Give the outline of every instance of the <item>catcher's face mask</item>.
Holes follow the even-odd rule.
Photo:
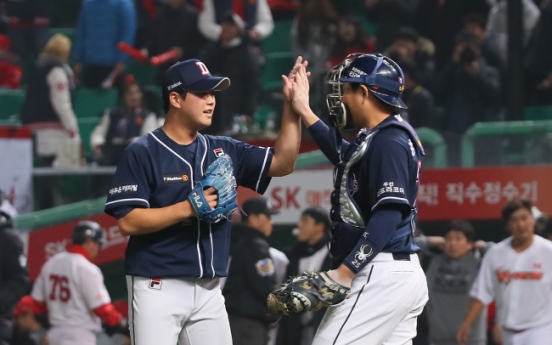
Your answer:
[[[353,121],[348,107],[342,102],[343,90],[343,84],[340,80],[343,72],[358,55],[363,55],[359,53],[349,54],[344,61],[330,69],[326,77],[326,84],[331,85],[331,93],[327,94],[326,98],[326,102],[330,116],[329,119],[329,123],[334,127],[338,129],[349,128],[353,128]]]

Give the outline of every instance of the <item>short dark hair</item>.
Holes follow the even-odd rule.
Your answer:
[[[328,213],[324,208],[317,206],[312,206],[307,208],[302,212],[302,216],[308,215],[309,216],[314,219],[315,223],[323,223],[325,231],[329,231],[331,224],[331,222]]]
[[[522,208],[523,208],[527,209],[532,215],[532,211],[533,203],[529,200],[525,199],[522,199],[518,200],[512,200],[506,203],[503,207],[501,212],[503,220],[507,222],[513,213]]]
[[[170,107],[170,103],[169,99],[170,93],[164,97],[163,102],[163,107],[165,114],[168,113]],[[184,100],[188,91],[184,90],[178,91],[180,92],[175,91],[173,92],[177,92]]]
[[[483,29],[485,29],[486,25],[486,18],[480,14],[476,13],[472,13],[464,18],[464,24],[475,24],[479,26]]]
[[[458,219],[450,222],[450,223],[445,234],[447,234],[451,231],[458,231],[463,233],[469,242],[474,242],[475,240],[476,235],[475,230],[471,223],[466,220]]]

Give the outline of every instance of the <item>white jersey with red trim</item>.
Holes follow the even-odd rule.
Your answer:
[[[111,302],[104,282],[103,276],[99,268],[88,260],[83,254],[76,252],[62,252],[49,259],[42,268],[41,272],[34,285],[32,293],[33,299],[47,303],[49,319],[53,327],[62,327],[81,328],[97,332],[101,330],[101,320],[92,310]]]
[[[487,305],[496,299],[498,323],[509,329],[522,330],[552,323],[552,242],[536,235],[530,247],[519,253],[512,248],[511,243],[512,237],[508,238],[493,246],[484,257],[478,276],[472,287],[471,296]]]

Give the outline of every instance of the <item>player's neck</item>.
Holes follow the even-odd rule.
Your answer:
[[[390,107],[384,106],[377,102],[375,102],[368,105],[365,109],[364,116],[364,120],[362,124],[361,128],[365,128],[372,129],[389,117],[392,112],[390,112]]]
[[[514,250],[519,253],[524,251],[525,250],[530,247],[534,240],[534,235],[526,239],[520,239],[512,238],[511,245]]]
[[[165,133],[169,138],[175,142],[180,145],[188,145],[195,141],[197,137],[198,131],[194,129],[190,129],[190,128],[180,123],[177,124],[172,121],[165,121],[165,122],[162,128]]]

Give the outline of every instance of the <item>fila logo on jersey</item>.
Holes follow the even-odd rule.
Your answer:
[[[187,182],[189,180],[189,176],[185,174],[169,174],[167,175],[163,175],[163,182],[168,184],[173,183]]]
[[[162,284],[162,279],[160,278],[151,278],[149,284],[149,288],[152,289],[161,290]]]
[[[224,153],[223,149],[221,148],[217,148],[212,151],[216,154],[215,155],[217,158],[223,155]]]
[[[499,282],[507,284],[512,280],[541,280],[543,276],[543,272],[532,272],[528,271],[524,272],[511,272],[507,270],[502,271],[497,269],[495,273]]]

